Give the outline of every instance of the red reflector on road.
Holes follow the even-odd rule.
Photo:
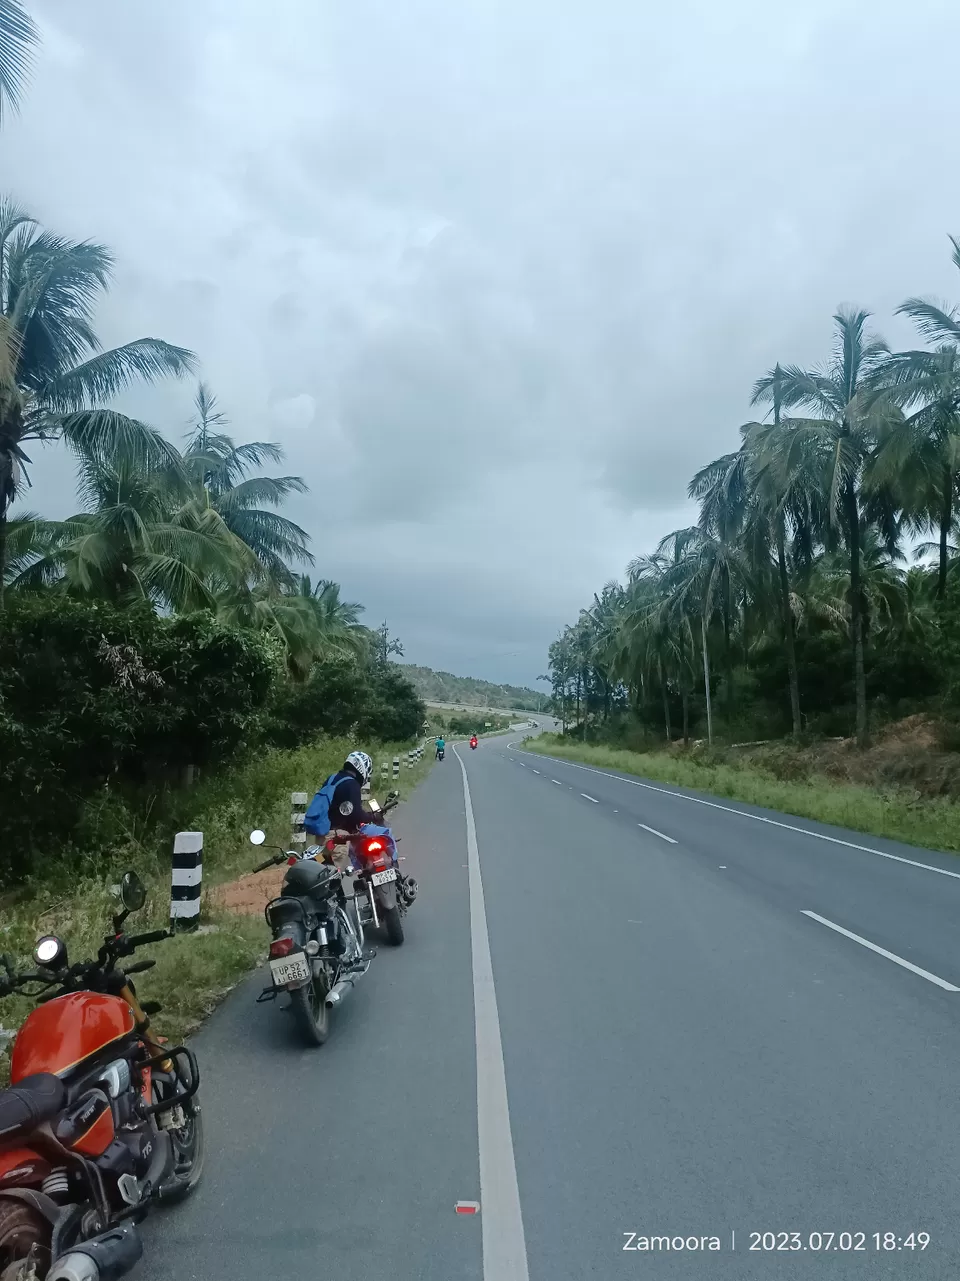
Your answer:
[[[455,1205],[455,1212],[458,1214],[478,1214],[480,1210],[480,1206],[478,1202],[468,1201],[458,1201]]]

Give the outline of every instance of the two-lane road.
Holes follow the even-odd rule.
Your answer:
[[[319,1051],[299,1050],[278,1011],[251,1005],[259,979],[227,1001],[199,1038],[210,1149],[205,1183],[194,1200],[149,1224],[146,1277],[257,1279],[274,1275],[556,1281],[636,1275],[750,1277],[954,1277],[960,1267],[960,1107],[955,1077],[960,1048],[960,949],[952,946],[960,885],[952,860],[719,801],[713,804],[521,751],[500,738],[460,752],[469,784],[468,804],[458,756],[451,752],[400,814],[401,849],[423,885],[402,950],[383,949]],[[458,1200],[481,1200],[480,1219],[453,1212]],[[629,1248],[659,1237],[654,1254]]]

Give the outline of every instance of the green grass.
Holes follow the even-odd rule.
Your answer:
[[[116,798],[104,797],[86,819],[104,837],[98,860],[61,858],[46,876],[0,898],[0,951],[11,954],[20,969],[33,968],[30,953],[39,934],[55,932],[66,940],[71,961],[95,956],[116,905],[109,888],[127,866],[136,870],[148,886],[146,906],[129,920],[130,933],[168,925],[172,843],[177,830],[198,830],[204,833],[203,874],[204,888],[235,879],[261,859],[247,837],[255,826],[265,829],[269,843],[290,846],[291,791],[313,793],[326,776],[338,768],[355,743],[328,739],[291,751],[267,750],[185,791],[173,793],[147,817],[130,813]],[[158,965],[138,979],[138,991],[145,999],[162,1001],[165,1010],[154,1020],[161,1034],[180,1039],[197,1026],[225,995],[265,954],[267,939],[264,921],[212,909],[205,894],[201,917],[204,932],[188,932],[138,952],[137,959],[155,958]],[[398,788],[404,798],[432,767],[432,752],[410,770],[405,763],[409,745],[376,745],[369,748],[375,764],[373,791],[380,801],[393,786],[392,761],[395,754],[402,758]],[[17,995],[0,1001],[0,1027],[12,1032],[34,1005],[29,999]],[[385,784],[380,783],[380,761],[389,760],[392,773]],[[9,1059],[0,1053],[0,1083],[7,1078]]]
[[[547,755],[609,769],[758,806],[923,847],[960,852],[960,804],[942,797],[917,799],[916,793],[848,784],[814,776],[802,781],[783,781],[753,764],[740,766],[703,757],[652,752],[640,753],[597,746],[571,744],[547,733],[529,743],[529,749]]]

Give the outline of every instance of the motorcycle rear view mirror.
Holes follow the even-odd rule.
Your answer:
[[[135,871],[127,871],[121,879],[120,886],[120,900],[127,912],[136,911],[143,907],[146,901],[146,888]]]
[[[258,846],[263,845],[266,840],[266,833],[258,828],[250,833],[249,839],[251,844]]]
[[[369,802],[369,807],[372,812],[380,812],[381,808],[379,802],[375,799],[371,798]]]

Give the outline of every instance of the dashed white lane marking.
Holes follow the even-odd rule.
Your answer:
[[[599,803],[596,799],[589,795],[585,793],[579,794],[584,798],[591,802],[596,804]]]
[[[638,826],[644,830],[670,843],[676,844],[678,842],[675,839],[643,823],[638,823]]]
[[[555,785],[562,786],[561,782],[555,779],[551,779],[551,782],[555,784]]]
[[[715,802],[637,780],[624,778],[618,775],[553,757],[562,764],[630,785],[726,812],[748,819],[862,852],[867,852],[877,856],[956,879],[960,879],[960,873],[920,862],[836,837],[825,833],[815,831]]]
[[[500,1025],[490,950],[478,845],[467,773],[463,759],[453,747],[462,772],[469,868],[471,939],[475,1015],[480,1192],[484,1281],[529,1281],[529,1275],[506,1086]]]
[[[538,775],[540,775],[540,771],[539,770],[533,769],[533,772]]]
[[[908,970],[949,992],[960,992],[960,988],[948,982],[858,935],[810,910],[803,910],[803,914],[827,927]]]

